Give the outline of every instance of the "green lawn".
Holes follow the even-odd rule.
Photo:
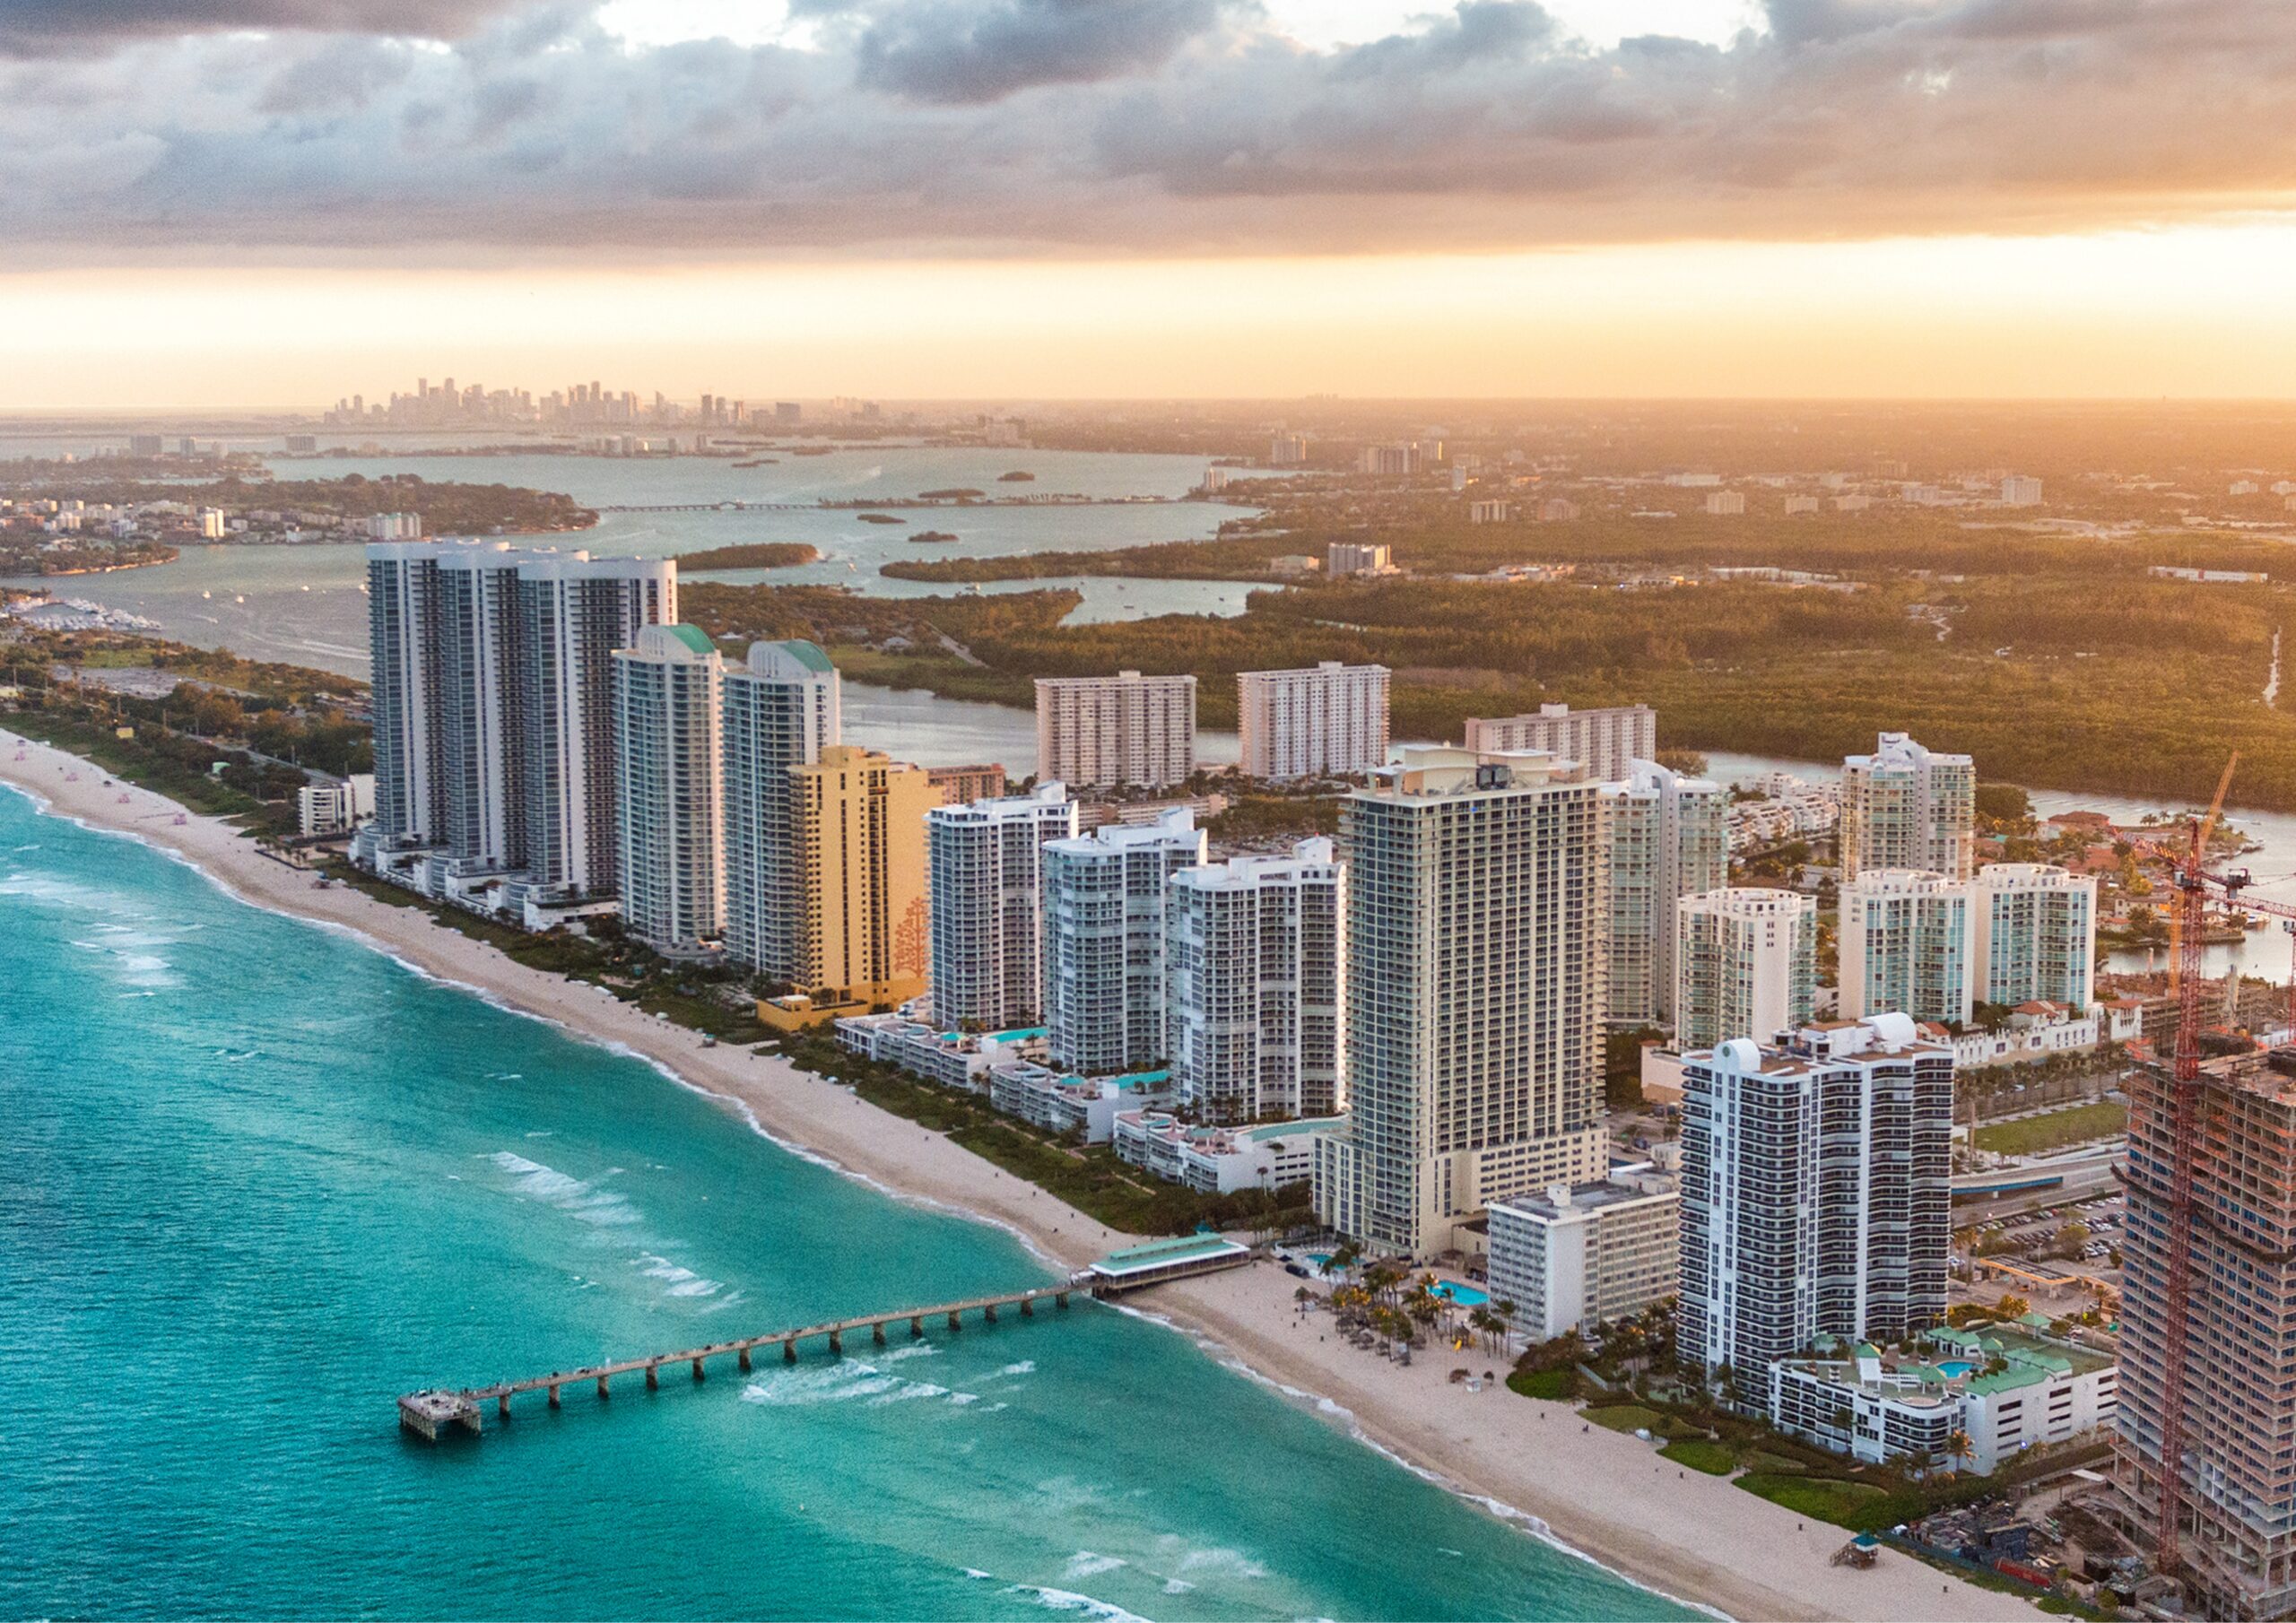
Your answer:
[[[1658,1451],[1662,1458],[1710,1475],[1727,1476],[1735,1467],[1735,1458],[1732,1451],[1724,1444],[1704,1439],[1683,1439],[1669,1444]]]
[[[1533,1372],[1516,1371],[1507,1377],[1507,1384],[1510,1390],[1527,1397],[1550,1401],[1561,1401],[1568,1396],[1570,1371],[1559,1368]]]
[[[1976,1147],[1986,1150],[2011,1154],[2029,1154],[2109,1136],[2126,1130],[2126,1112],[2125,1105],[2101,1100],[2031,1117],[1978,1128],[1975,1137]]]
[[[1835,1479],[1794,1477],[1756,1472],[1737,1478],[1736,1485],[1796,1514],[1843,1526],[1854,1526],[1858,1508],[1869,1500],[1882,1497],[1882,1490],[1870,1485]]]
[[[1586,1411],[1585,1418],[1589,1421],[1622,1433],[1630,1433],[1645,1428],[1656,1432],[1663,1424],[1664,1417],[1652,1410],[1637,1405],[1627,1404],[1592,1409]]]

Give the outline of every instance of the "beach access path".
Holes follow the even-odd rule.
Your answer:
[[[1657,1460],[1651,1445],[1578,1421],[1568,1406],[1524,1399],[1501,1388],[1472,1393],[1447,1383],[1453,1364],[1504,1369],[1496,1358],[1431,1352],[1406,1369],[1331,1339],[1322,1315],[1294,1329],[1296,1278],[1268,1263],[1143,1293],[1137,1307],[1216,1346],[1215,1353],[1307,1401],[1336,1404],[1365,1438],[1457,1491],[1537,1519],[1563,1542],[1663,1593],[1745,1619],[2030,1619],[2040,1614],[2022,1599],[1978,1588],[1892,1550],[1863,1573],[1829,1564],[1848,1536],[1714,1479]],[[347,929],[424,973],[466,986],[587,1039],[625,1048],[746,1115],[767,1136],[906,1199],[925,1202],[1005,1227],[1060,1269],[1079,1267],[1140,1237],[1113,1230],[933,1133],[776,1058],[734,1046],[702,1047],[698,1033],[649,1017],[600,988],[525,967],[415,908],[393,906],[265,856],[232,825],[184,810],[163,796],[118,782],[89,760],[13,733],[0,721],[0,779],[22,786],[60,815],[136,837],[187,859],[235,896],[273,910]]]

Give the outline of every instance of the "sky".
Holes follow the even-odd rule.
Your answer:
[[[0,410],[314,406],[441,377],[546,390],[573,377],[683,396],[1054,399],[1161,396],[2285,396],[2296,363],[2296,8],[2277,0],[0,0]]]

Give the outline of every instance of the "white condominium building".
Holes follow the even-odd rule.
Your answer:
[[[1194,828],[1192,812],[1183,807],[1146,826],[1106,825],[1088,836],[1053,841],[1043,847],[1044,971],[1051,1064],[1089,1078],[1135,1072],[1160,1066],[1168,1052],[1165,999],[1165,891],[1169,875],[1205,861],[1206,835]]]
[[[376,834],[384,846],[403,848],[430,847],[443,840],[444,820],[438,662],[439,547],[420,542],[370,545],[367,554],[370,630],[372,732],[377,784]]]
[[[1815,986],[1816,905],[1813,898],[1779,889],[1724,888],[1682,898],[1678,905],[1674,1020],[1678,1046],[1708,1047],[1739,1037],[1770,1042],[1782,1031],[1798,1028],[1812,1018]]]
[[[1971,888],[1936,872],[1876,869],[1844,881],[1839,890],[1839,1014],[1845,1019],[1901,1011],[1918,1020],[1967,1023],[1972,1012]]]
[[[540,896],[555,900],[593,898],[612,893],[618,849],[612,695],[612,656],[615,650],[632,647],[645,626],[677,620],[677,569],[674,560],[596,560],[575,554],[533,558],[518,567],[522,653],[528,674],[521,696],[524,750],[526,881]]]
[[[1341,837],[1348,873],[1348,1132],[1318,1139],[1316,1199],[1318,1213],[1379,1252],[1413,1256],[1451,1247],[1455,1225],[1497,1201],[1559,1183],[1574,1185],[1602,1177],[1606,1168],[1600,1063],[1604,929],[1597,789],[1552,757],[1407,746],[1374,786],[1347,797]]]
[[[803,969],[805,895],[796,849],[796,787],[790,768],[818,763],[823,750],[841,744],[841,681],[825,652],[809,641],[753,642],[744,664],[726,671],[724,681],[723,737],[726,853],[726,947],[730,957],[776,981],[796,982]]]
[[[1969,879],[1973,870],[1975,768],[1970,755],[1934,753],[1901,733],[1882,733],[1874,754],[1848,756],[1844,761],[1839,829],[1839,872],[1843,881],[1875,868],[1940,872],[1953,881]]]
[[[976,1031],[1035,1026],[1043,1011],[1042,915],[1042,847],[1050,841],[1073,838],[1077,832],[1077,808],[1059,782],[1042,783],[1033,794],[936,807],[926,815],[933,1014],[939,1025]]]
[[[1631,762],[1628,780],[1603,785],[1599,802],[1603,814],[1603,846],[1609,887],[1609,950],[1605,1020],[1613,1028],[1672,1024],[1675,1002],[1676,904],[1683,897],[1710,891],[1728,882],[1727,794],[1719,785],[1639,759]]]
[[[625,931],[667,956],[691,956],[716,949],[723,932],[724,842],[720,739],[722,660],[708,637],[691,624],[647,626],[633,647],[613,654],[614,744],[620,806],[618,883]]]
[[[1295,845],[1291,856],[1246,856],[1174,872],[1168,884],[1166,970],[1172,1089],[1179,1104],[1206,1122],[1229,1124],[1277,1118],[1328,1116],[1346,1108],[1342,1067],[1346,985],[1346,872],[1328,838],[1309,838]]]
[[[1744,1393],[1765,1391],[1767,1365],[1806,1349],[1819,1335],[1900,1341],[1944,1315],[1950,1243],[1953,1063],[1950,1046],[1918,1041],[1912,1019],[1896,1013],[1803,1030],[1779,1049],[1741,1038],[1683,1055],[1678,1349],[1684,1362],[1731,1367]]]
[[[1196,678],[1192,675],[1146,676],[1138,672],[1124,672],[1111,677],[1037,679],[1038,777],[1085,790],[1135,786],[1161,789],[1184,782],[1195,771]]]
[[[1383,665],[1350,666],[1332,660],[1310,669],[1241,673],[1238,677],[1241,767],[1246,777],[1265,781],[1343,776],[1367,771],[1385,762],[1389,735],[1389,671]]]
[[[1566,704],[1544,704],[1537,713],[1497,719],[1469,718],[1465,725],[1465,747],[1471,751],[1493,752],[1544,751],[1578,762],[1588,777],[1601,783],[1629,779],[1634,761],[1650,759],[1657,751],[1655,714],[1647,705],[1574,711]]]
[[[1396,572],[1389,544],[1335,542],[1327,544],[1326,571],[1328,578],[1339,578],[1353,575],[1385,575]]]
[[[1973,1001],[2013,1007],[2034,1000],[2057,1003],[2078,1014],[2091,1004],[2096,942],[2096,880],[2045,864],[1997,864],[1980,870],[1972,881],[1970,909]]]
[[[465,874],[516,872],[526,864],[524,747],[518,701],[526,665],[519,599],[519,570],[526,564],[553,555],[495,542],[441,545],[438,550],[438,681],[440,712],[441,844]]]

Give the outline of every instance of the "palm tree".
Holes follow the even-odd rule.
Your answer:
[[[1957,1429],[1950,1433],[1946,1442],[1946,1452],[1949,1458],[1954,1462],[1973,1458],[1974,1451],[1971,1442],[1965,1431]]]

